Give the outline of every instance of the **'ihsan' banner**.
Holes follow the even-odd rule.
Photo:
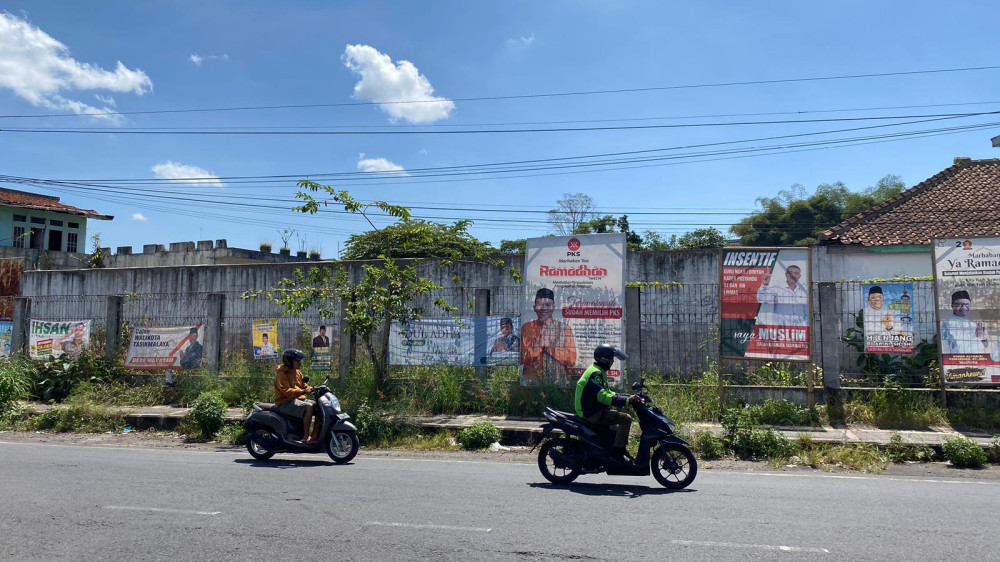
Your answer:
[[[47,359],[51,357],[63,357],[68,360],[77,360],[90,342],[91,321],[55,322],[40,321],[32,320],[30,324],[29,345],[29,358],[34,359]]]

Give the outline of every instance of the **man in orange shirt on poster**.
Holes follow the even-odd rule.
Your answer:
[[[522,382],[526,384],[537,384],[543,376],[559,384],[566,384],[566,369],[575,366],[577,352],[576,343],[570,326],[552,318],[555,307],[554,292],[547,288],[541,288],[536,293],[533,309],[538,319],[523,324],[521,331],[521,350],[520,357],[523,368]]]

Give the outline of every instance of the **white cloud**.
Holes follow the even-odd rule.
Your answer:
[[[533,32],[529,37],[512,38],[508,39],[506,43],[508,47],[519,48],[527,48],[535,41],[535,37]]]
[[[148,218],[143,215],[144,214],[138,213],[133,213],[132,216],[132,220],[135,221],[144,222],[148,221]]]
[[[418,151],[418,153],[423,156],[429,155],[428,154],[428,150],[425,148],[423,148]]]
[[[228,54],[216,55],[204,55],[204,56],[194,53],[189,56],[189,60],[197,66],[201,66],[204,61],[209,60],[228,61],[229,59]]]
[[[208,171],[199,167],[186,165],[171,161],[167,161],[156,164],[152,168],[152,172],[156,177],[179,183],[211,185],[219,187],[223,186],[222,182],[214,175]]]
[[[99,108],[62,96],[63,92],[86,90],[105,90],[115,92],[129,92],[141,95],[152,90],[152,80],[142,71],[129,69],[119,61],[112,72],[90,63],[82,63],[71,57],[68,47],[26,21],[8,13],[0,13],[0,87],[7,88],[33,105],[51,109],[66,110],[76,113],[102,113],[93,117],[120,123],[121,117],[109,106]]]
[[[357,165],[358,169],[367,172],[377,172],[392,173],[396,175],[407,175],[405,168],[394,163],[384,158],[365,158],[365,153],[360,153]]]
[[[392,122],[401,119],[413,123],[431,123],[448,117],[455,106],[454,102],[445,98],[433,96],[434,89],[430,83],[410,61],[401,60],[395,65],[390,57],[367,45],[348,45],[342,57],[345,66],[362,78],[354,87],[353,98],[378,103],[380,108],[389,115]],[[394,102],[416,102],[414,103],[392,103]]]
[[[95,94],[95,98],[102,103],[107,106],[112,107],[116,107],[116,101],[113,96],[107,95],[107,96],[99,94]]]

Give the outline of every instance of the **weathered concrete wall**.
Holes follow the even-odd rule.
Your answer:
[[[0,259],[18,259],[23,260],[25,270],[79,269],[86,266],[89,255],[80,253],[61,252],[0,246]]]
[[[880,252],[867,248],[831,246],[821,246],[813,249],[813,258],[814,282],[835,282],[846,280],[884,279],[902,277],[921,277],[933,275],[933,259],[931,249],[903,252]]]

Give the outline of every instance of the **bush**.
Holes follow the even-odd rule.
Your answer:
[[[987,456],[983,448],[974,441],[965,437],[950,437],[945,439],[945,442],[942,448],[942,453],[944,458],[952,463],[953,466],[961,468],[981,468],[987,463]]]
[[[818,410],[806,408],[785,400],[768,399],[761,404],[756,404],[749,407],[759,423],[767,425],[802,426],[818,426],[821,420]]]
[[[65,406],[55,407],[32,420],[33,429],[60,432],[99,433],[114,431],[120,431],[124,425],[124,416],[120,413],[99,405],[84,402],[80,402]]]
[[[926,462],[933,460],[935,456],[934,450],[928,446],[923,444],[905,444],[898,433],[894,433],[885,449],[890,460],[895,463],[901,463],[909,461]]]
[[[13,360],[3,360],[0,364],[0,417],[7,413],[13,406],[14,403],[26,397],[31,389],[31,381],[25,369],[26,365],[21,361]]]
[[[226,403],[219,393],[215,392],[205,392],[195,402],[194,406],[189,414],[199,429],[203,438],[212,438],[224,426],[224,415],[226,411]]]
[[[724,446],[721,440],[714,436],[714,435],[709,429],[702,429],[697,431],[693,439],[695,447],[701,458],[706,459],[717,459],[721,457],[724,452]]]
[[[726,431],[726,440],[731,451],[740,459],[750,460],[767,458],[772,459],[786,459],[796,454],[797,446],[781,434],[769,429],[762,429],[757,427],[757,421],[749,408],[731,408],[726,410],[723,416],[722,424]]]
[[[387,444],[389,440],[393,435],[393,429],[389,422],[382,418],[376,410],[366,400],[358,408],[356,412],[352,417],[356,426],[359,439],[367,445],[376,446]]]
[[[488,447],[493,443],[500,439],[500,432],[491,422],[480,422],[458,432],[457,441],[464,449],[482,449]]]

